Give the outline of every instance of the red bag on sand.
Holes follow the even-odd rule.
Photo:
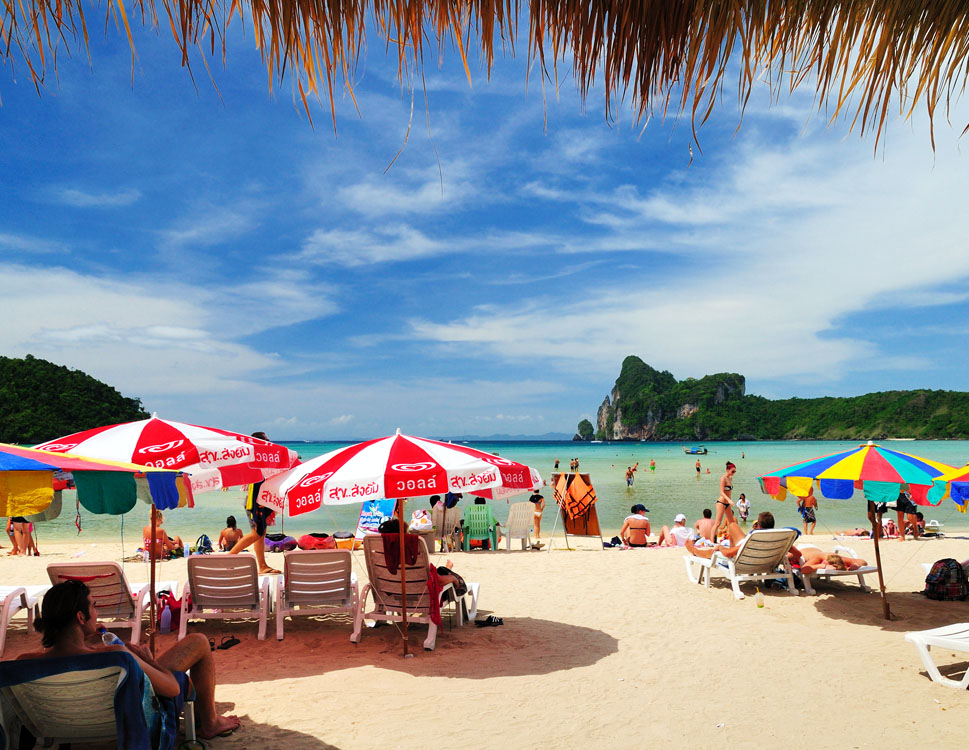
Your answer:
[[[182,606],[182,602],[181,598],[176,598],[172,592],[163,590],[157,594],[156,619],[156,625],[160,628],[162,612],[167,604],[171,612],[171,617],[170,626],[172,631],[177,631],[180,624]],[[188,603],[191,604],[191,594],[188,598]]]
[[[299,548],[303,550],[326,549],[336,549],[336,540],[332,537],[327,535],[311,533],[301,536],[298,541]]]

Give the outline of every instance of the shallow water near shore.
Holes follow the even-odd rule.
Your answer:
[[[689,456],[679,443],[471,442],[470,446],[531,465],[548,481],[556,459],[567,472],[570,459],[579,458],[581,472],[589,474],[598,496],[597,510],[605,539],[616,533],[633,504],[644,503],[656,532],[682,511],[692,524],[704,508],[713,508],[725,462],[732,461],[739,467],[734,482],[734,500],[744,492],[752,505],[752,516],[765,509],[773,512],[779,525],[803,526],[792,499],[780,503],[761,493],[756,476],[808,459],[852,448],[858,441],[707,442],[708,456]],[[132,552],[141,545],[141,531],[148,518],[147,508],[140,503],[125,516],[99,516],[80,508],[81,534],[75,529],[75,494],[64,492],[62,516],[52,521],[35,525],[41,550],[45,541],[123,541]],[[165,530],[191,544],[203,532],[215,540],[229,514],[235,516],[241,528],[246,528],[242,489],[198,494],[195,508],[166,512]],[[273,530],[297,536],[310,532],[354,531],[361,506],[355,505],[325,506],[316,512],[278,520]],[[820,496],[816,534],[834,535],[842,530],[867,525],[866,504],[860,492],[849,500],[827,500]],[[886,447],[959,467],[969,462],[969,441],[882,441]],[[943,522],[947,530],[969,530],[969,516],[961,514],[948,498],[939,507],[922,509],[926,518]],[[299,443],[287,443],[306,460],[346,445],[342,443]],[[542,537],[549,536],[554,518],[551,487],[543,489],[547,504]],[[631,489],[624,480],[626,467],[640,462]],[[509,500],[494,501],[496,518],[504,520]],[[422,497],[409,502],[407,511],[427,505]],[[700,458],[702,473],[698,478],[693,464]],[[656,460],[656,472],[647,471],[650,459]],[[524,500],[527,494],[509,501]]]

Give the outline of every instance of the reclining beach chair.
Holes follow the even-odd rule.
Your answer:
[[[363,541],[365,558],[369,581],[361,593],[361,605],[357,610],[351,642],[359,642],[364,618],[379,621],[402,622],[401,613],[406,610],[409,623],[428,624],[428,634],[423,645],[427,651],[434,650],[438,627],[430,619],[431,602],[428,590],[428,570],[429,564],[427,548],[422,538],[418,540],[419,550],[416,562],[412,565],[406,565],[406,600],[402,594],[399,569],[392,574],[386,564],[383,539],[380,535],[367,535]],[[452,584],[446,584],[441,591],[441,596],[456,602]],[[368,594],[373,598],[373,610],[365,612]],[[462,621],[461,607],[457,606],[460,625]]]
[[[131,643],[138,644],[140,640],[143,616],[149,604],[150,584],[144,583],[132,584],[128,582],[120,565],[116,562],[73,562],[69,563],[52,563],[46,566],[52,585],[69,580],[77,580],[86,584],[91,592],[91,597],[98,610],[98,619],[114,621],[114,626],[131,628]],[[174,591],[178,581],[156,581],[155,591],[168,590]]]
[[[471,540],[490,541],[490,551],[497,550],[498,538],[497,523],[490,506],[484,505],[472,504],[465,509],[463,531],[463,551],[469,551]]]
[[[906,633],[905,640],[915,645],[924,666],[930,678],[939,684],[964,690],[969,688],[969,670],[966,671],[961,680],[956,680],[943,676],[934,662],[930,654],[931,647],[935,646],[946,650],[962,652],[969,652],[969,623],[960,623],[927,630]]]
[[[446,508],[443,502],[439,502],[432,510],[432,518],[434,539],[440,542],[442,552],[457,549],[460,543],[460,525],[461,513],[458,507]],[[433,548],[428,551],[433,552]]]
[[[800,533],[793,529],[759,529],[751,532],[743,541],[735,557],[731,559],[716,551],[710,559],[687,554],[684,558],[688,578],[695,583],[703,582],[708,589],[713,573],[729,578],[736,599],[743,599],[744,595],[739,585],[744,582],[786,578],[789,593],[796,596],[800,594],[795,585],[793,572],[787,554]]]
[[[266,639],[267,622],[271,603],[271,587],[269,577],[258,575],[255,556],[237,554],[222,556],[209,555],[189,557],[187,561],[188,579],[182,588],[182,606],[178,640],[185,638],[189,619],[245,619],[259,617],[258,640]]]
[[[38,613],[40,597],[51,587],[47,585],[35,585],[33,586],[0,586],[0,600],[2,604],[0,608],[0,657],[2,657],[5,645],[7,630],[13,617],[22,610],[26,610],[28,632],[30,631],[34,618]]]
[[[287,551],[284,555],[284,570],[283,581],[277,584],[275,601],[276,635],[278,640],[283,640],[285,616],[328,614],[346,612],[355,621],[360,604],[359,587],[355,574],[351,570],[351,555],[349,550],[333,550]]]
[[[521,549],[525,550],[531,547],[530,533],[534,518],[534,504],[528,501],[511,504],[507,520],[502,528],[506,541],[506,549],[510,552],[512,539],[521,539]]]
[[[174,748],[178,702],[170,699],[156,699],[149,680],[134,657],[129,652],[104,652],[67,657],[0,662],[0,748],[18,747],[22,726],[44,747],[65,743],[83,743],[109,741],[126,750],[148,750]],[[189,699],[183,704],[186,743],[196,743],[194,704]],[[145,705],[157,707],[146,714]]]
[[[870,574],[879,572],[877,566],[868,565],[854,570],[845,570],[827,569],[815,571],[810,577],[804,575],[800,569],[795,569],[795,575],[803,582],[805,591],[809,595],[817,595],[816,591],[811,584],[811,578],[827,581],[834,578],[845,577],[857,577],[860,588],[864,593],[869,593],[872,589],[864,583],[864,576]],[[857,552],[851,548],[838,545],[834,549],[834,553],[854,558],[858,557]],[[815,545],[809,544],[798,545],[798,550],[811,549],[821,549]]]
[[[939,538],[943,536],[942,528],[943,524],[938,521],[933,519],[925,523],[924,530],[922,536],[927,537],[934,537]]]

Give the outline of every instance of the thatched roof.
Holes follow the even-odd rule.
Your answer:
[[[643,115],[687,112],[696,126],[707,117],[724,83],[736,84],[740,102],[745,102],[755,81],[766,80],[775,95],[802,85],[816,88],[818,106],[828,117],[849,116],[852,128],[879,133],[890,111],[906,117],[920,104],[931,113],[965,87],[969,41],[969,3],[952,0],[783,0],[530,0],[527,56],[540,62],[541,74],[556,77],[558,61],[566,61],[583,96],[595,85],[605,90],[607,116],[623,101]],[[419,80],[427,48],[450,47],[467,63],[468,52],[477,46],[489,70],[495,53],[510,53],[520,46],[518,20],[522,16],[519,0],[152,0],[106,0],[94,21],[100,25],[102,12],[131,38],[131,22],[152,23],[172,32],[186,66],[193,46],[225,53],[225,29],[230,22],[249,25],[273,82],[292,72],[304,107],[314,94],[334,106],[333,89],[352,88],[353,68],[366,47],[368,32],[380,35],[379,43],[398,53],[400,74],[409,81]],[[57,48],[67,42],[87,43],[89,22],[79,0],[3,0],[1,35],[7,62],[25,66],[40,85],[55,66]]]

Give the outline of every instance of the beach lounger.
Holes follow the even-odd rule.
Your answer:
[[[262,640],[266,638],[267,622],[272,599],[270,576],[258,576],[255,556],[237,554],[221,556],[211,555],[189,557],[187,561],[188,579],[182,588],[182,612],[179,630],[179,641],[186,636],[188,619],[240,619],[259,618],[257,639]]]
[[[149,750],[174,747],[180,701],[155,698],[150,682],[133,656],[127,652],[106,652],[67,657],[0,662],[0,748],[19,747],[20,727],[26,728],[44,748],[65,743],[84,743],[107,741],[124,750]],[[184,703],[186,746],[196,741],[193,703],[187,699]],[[144,705],[157,707],[146,713]]]
[[[934,662],[930,654],[930,649],[934,646],[948,650],[969,653],[969,623],[959,623],[933,629],[906,633],[905,640],[915,645],[928,674],[932,680],[946,686],[966,690],[969,686],[969,670],[966,671],[961,680],[956,680],[943,676]]]
[[[798,531],[791,529],[759,529],[751,532],[741,543],[741,547],[734,558],[729,558],[716,551],[710,559],[686,554],[684,558],[688,578],[695,583],[702,583],[708,588],[713,574],[722,575],[729,579],[736,599],[743,599],[744,595],[739,585],[744,582],[786,578],[789,593],[796,596],[800,593],[795,586],[794,577],[787,555],[798,535]]]
[[[361,604],[357,611],[351,642],[359,643],[364,619],[379,621],[402,622],[401,613],[406,610],[409,623],[428,624],[428,634],[423,645],[427,651],[434,650],[438,628],[430,619],[431,604],[427,587],[429,562],[427,548],[422,538],[418,540],[419,549],[416,563],[406,566],[406,600],[402,597],[400,571],[390,572],[385,561],[383,538],[379,535],[369,535],[364,538],[364,552],[369,581],[362,591]],[[442,587],[441,596],[454,601],[458,600],[450,583]],[[365,612],[368,594],[373,598],[373,610]],[[460,605],[458,611],[459,624],[463,621]]]
[[[460,545],[460,527],[461,513],[459,507],[446,508],[443,502],[438,502],[432,510],[433,536],[435,540],[440,541],[441,551],[447,551],[456,550]],[[429,548],[429,552],[433,552],[433,548]]]
[[[28,631],[30,631],[34,618],[38,613],[40,597],[51,587],[47,585],[35,585],[33,586],[0,586],[0,600],[3,604],[0,608],[0,657],[2,657],[5,645],[7,630],[13,617],[22,610],[26,610]]]
[[[464,514],[463,539],[463,551],[469,551],[471,540],[489,541],[491,551],[497,550],[498,538],[497,523],[490,506],[474,504],[466,508]]]
[[[70,563],[52,563],[46,566],[52,585],[69,580],[79,580],[88,586],[100,620],[114,621],[114,626],[131,628],[131,642],[137,645],[140,641],[143,616],[148,609],[150,588],[148,583],[132,584],[128,582],[120,565],[116,562],[74,562]],[[166,590],[176,591],[177,581],[156,581],[155,592]]]
[[[804,585],[805,592],[810,595],[816,595],[817,591],[812,587],[810,579],[815,579],[828,581],[834,578],[847,577],[856,577],[862,592],[869,593],[872,589],[864,583],[864,576],[878,572],[878,567],[869,565],[853,570],[841,570],[831,569],[817,570],[809,577],[804,575],[800,569],[796,569],[795,573]],[[857,552],[851,548],[837,545],[834,549],[834,553],[854,558],[858,558]],[[798,545],[798,549],[821,549],[815,545],[804,544]]]
[[[531,547],[530,533],[534,518],[534,504],[530,502],[521,502],[510,505],[508,519],[502,528],[506,541],[506,548],[510,552],[512,539],[520,539],[523,551]]]
[[[347,550],[295,550],[284,553],[283,579],[277,583],[275,601],[276,631],[277,639],[282,641],[284,632],[284,621],[287,616],[325,614],[346,612],[355,621],[360,604],[359,587],[355,574],[351,570],[351,553]]]

